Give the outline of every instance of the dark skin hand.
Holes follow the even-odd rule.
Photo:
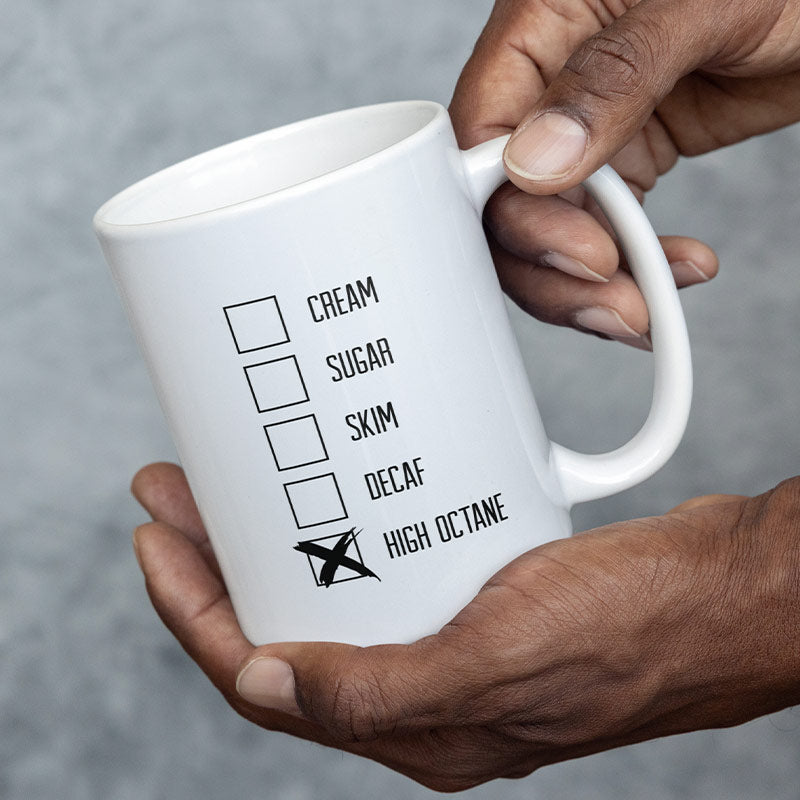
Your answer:
[[[135,545],[154,607],[179,641],[238,712],[257,724],[372,758],[434,789],[462,790],[494,778],[523,776],[546,764],[664,735],[740,723],[800,701],[800,479],[793,479],[758,497],[717,496],[694,499],[665,516],[622,522],[536,548],[502,569],[442,631],[412,644],[359,648],[335,643],[276,643],[255,648],[243,637],[183,473],[174,465],[156,464],[137,474],[132,490],[155,520],[135,532]],[[682,155],[701,153],[800,120],[800,1],[754,0],[499,0],[458,85],[450,112],[463,147],[516,130],[506,152],[506,168],[517,187],[505,186],[489,203],[486,218],[503,287],[524,307],[542,319],[647,347],[647,310],[613,243],[577,184],[608,159],[641,196]],[[699,282],[716,274],[716,257],[706,245],[682,236],[662,240],[679,286]]]
[[[628,271],[618,268],[621,259],[614,242],[598,221],[596,207],[576,185],[602,164],[610,161],[641,199],[682,155],[697,155],[800,120],[800,32],[800,1],[763,0],[499,0],[460,77],[450,109],[461,147],[469,147],[496,136],[516,131],[506,152],[506,169],[513,183],[498,190],[485,213],[497,269],[505,291],[523,308],[543,321],[605,335],[641,348],[649,323],[646,307]],[[679,287],[705,282],[717,273],[715,253],[699,241],[677,235],[660,239]]]
[[[135,546],[152,602],[165,624],[238,713],[257,724],[374,759],[438,791],[459,791],[497,777],[521,777],[544,765],[660,736],[702,728],[730,726],[800,701],[800,478],[758,497],[714,496],[691,500],[668,515],[619,523],[533,549],[497,573],[466,608],[438,633],[411,644],[360,648],[336,643],[279,643],[253,648],[239,627],[184,475],[176,465],[154,464],[135,477],[132,490],[155,520],[135,532]]]

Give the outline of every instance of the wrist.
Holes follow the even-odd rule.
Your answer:
[[[750,631],[752,642],[749,655],[760,674],[770,702],[780,708],[800,702],[800,478],[794,478],[783,482],[768,492],[746,502],[735,533],[742,560],[748,585],[742,587],[751,610]]]
[[[800,479],[793,479],[758,497],[706,506],[658,518],[654,544],[661,553],[659,570],[652,577],[645,612],[644,641],[648,642],[650,657],[643,670],[647,688],[656,700],[650,723],[642,728],[650,735],[663,735],[697,729],[733,726],[800,702]]]

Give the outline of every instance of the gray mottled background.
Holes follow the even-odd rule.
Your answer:
[[[0,32],[0,492],[0,798],[110,798],[424,798],[431,793],[379,766],[252,727],[232,713],[160,624],[150,607],[129,544],[130,531],[144,516],[128,495],[128,481],[140,464],[173,455],[170,441],[90,228],[91,213],[108,196],[151,171],[215,145],[294,119],[374,101],[422,97],[446,101],[490,7],[490,0],[234,0],[198,3],[187,0],[4,0]],[[683,294],[695,355],[696,396],[688,437],[661,474],[622,495],[577,509],[576,527],[664,511],[687,496],[712,491],[758,493],[797,471],[800,356],[798,343],[800,131],[792,129],[678,166],[647,203],[660,231],[696,234],[716,247],[724,264],[718,280]],[[497,782],[467,794],[473,798],[799,798],[800,790],[800,712],[789,710],[735,729],[674,737],[544,769],[521,782]],[[648,355],[524,320],[514,313],[552,437],[572,446],[601,449],[618,444],[636,428],[647,410],[650,376]]]

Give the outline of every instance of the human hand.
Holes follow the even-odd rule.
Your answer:
[[[651,738],[695,729],[733,725],[800,701],[800,478],[756,498],[717,496],[694,499],[665,516],[620,523],[541,546],[521,556],[494,576],[467,607],[438,633],[414,643],[361,648],[335,643],[277,643],[254,648],[241,632],[183,473],[175,465],[155,464],[139,472],[132,490],[156,521],[136,529],[134,543],[151,599],[161,618],[238,713],[257,724],[372,758],[436,790],[458,791],[498,777],[521,777],[544,765]]]
[[[506,170],[514,185],[503,186],[488,204],[485,216],[499,277],[507,293],[523,308],[542,320],[585,330],[647,348],[648,310],[627,270],[620,269],[617,248],[599,220],[599,212],[577,184],[608,160],[641,198],[681,155],[697,155],[800,120],[800,1],[775,0],[499,0],[458,82],[450,110],[461,147],[469,147],[499,135],[514,132],[505,153]],[[719,266],[712,250],[697,240],[670,235],[661,241],[679,287],[713,278]]]

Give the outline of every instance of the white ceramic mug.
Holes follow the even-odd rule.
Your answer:
[[[654,399],[649,417],[634,439],[611,453],[586,456],[552,443],[546,438],[511,327],[481,225],[483,204],[505,178],[500,157],[507,137],[459,152],[447,112],[435,102],[399,102],[345,111],[282,127],[221,147],[157,173],[114,197],[96,213],[95,228],[134,327],[243,630],[254,644],[283,640],[335,640],[361,644],[410,641],[435,631],[466,604],[490,575],[524,551],[570,533],[569,506],[625,489],[651,475],[671,456],[686,426],[691,393],[691,370],[687,334],[674,282],[656,237],[634,196],[607,166],[584,184],[612,222],[649,309],[655,362]]]

